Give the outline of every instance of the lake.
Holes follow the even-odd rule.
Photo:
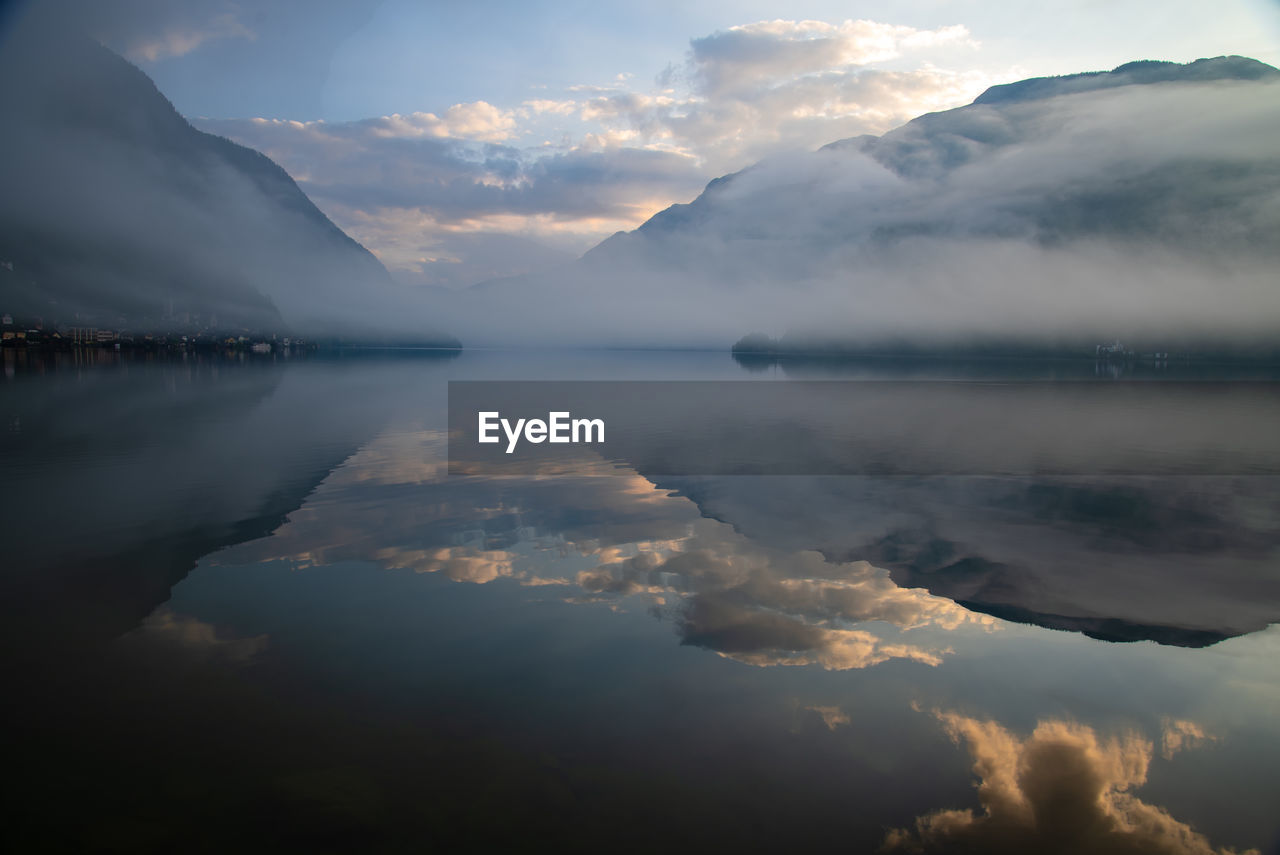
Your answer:
[[[1280,852],[1280,378],[1276,369],[1044,362],[736,361],[726,353],[498,351],[134,356],[95,351],[37,355],[6,349],[0,383],[6,801],[9,851],[408,851],[547,846],[570,850],[779,850],[1047,852]],[[583,408],[609,394],[611,444],[508,470],[462,467],[450,391],[514,386],[551,405],[571,380]],[[669,407],[671,388],[697,407]]]

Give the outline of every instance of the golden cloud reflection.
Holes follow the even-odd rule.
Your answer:
[[[178,614],[166,606],[162,606],[145,619],[130,635],[134,638],[159,645],[181,649],[186,655],[202,659],[234,663],[247,662],[264,651],[268,645],[268,636],[264,634],[247,637],[237,637],[216,626],[187,615]]]
[[[917,818],[913,829],[895,829],[885,837],[884,852],[1080,853],[1150,855],[1212,855],[1236,850],[1214,848],[1205,837],[1158,806],[1144,802],[1130,791],[1145,783],[1154,744],[1136,732],[1104,739],[1090,726],[1063,720],[1041,720],[1028,738],[1019,737],[995,721],[972,718],[952,712],[934,712],[953,741],[965,744],[973,759],[982,813],[966,810],[939,810]],[[1193,722],[1178,722],[1179,729],[1200,732]]]
[[[1166,759],[1172,759],[1174,755],[1180,751],[1189,750],[1201,747],[1207,743],[1216,741],[1216,737],[1206,732],[1200,724],[1189,720],[1166,718],[1162,723],[1161,743],[1162,747],[1162,756]]]
[[[564,589],[562,599],[576,603],[637,604],[675,625],[683,644],[706,648],[725,658],[753,666],[819,666],[828,670],[863,669],[895,658],[936,666],[952,650],[933,633],[925,640],[906,635],[920,629],[951,631],[967,624],[991,630],[998,622],[924,590],[898,587],[885,571],[864,561],[831,563],[814,551],[792,552],[764,547],[717,520],[705,519],[691,500],[658,488],[635,472],[604,461],[580,462],[555,474],[520,478],[447,477],[443,431],[390,432],[369,444],[336,470],[271,537],[229,549],[214,559],[226,564],[286,560],[299,570],[346,561],[370,561],[388,569],[440,574],[456,582],[482,584],[505,578],[527,586]]]
[[[804,707],[805,710],[814,713],[820,717],[824,725],[830,730],[835,731],[838,727],[851,725],[851,717],[837,706],[831,705],[813,705]]]
[[[410,569],[416,572],[440,572],[454,581],[483,584],[498,578],[513,576],[513,553],[502,550],[479,551],[471,547],[451,547],[428,550],[384,549],[374,554],[374,559],[393,569]]]

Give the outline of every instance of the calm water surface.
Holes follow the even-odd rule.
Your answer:
[[[6,351],[0,384],[6,805],[9,851],[413,851],[543,845],[579,849],[1135,852],[1280,851],[1280,488],[1274,378],[1266,372],[1110,371],[1087,364],[738,364],[724,354],[466,352],[459,356],[356,354],[324,358],[34,359]],[[1088,393],[1129,383],[1140,401],[1160,382],[1179,380],[1174,430],[1134,444],[1143,459],[1201,462],[1235,449],[1230,466],[1089,474],[1087,430],[1051,434],[1077,466],[1059,475],[729,476],[656,474],[646,460],[583,456],[551,472],[518,476],[448,475],[447,381],[474,380],[922,380],[917,404],[934,414],[929,443],[971,441],[983,414],[955,394],[966,382],[1073,381],[1092,421],[1122,416],[1115,398]],[[1066,410],[1049,409],[1044,424],[1065,424]]]

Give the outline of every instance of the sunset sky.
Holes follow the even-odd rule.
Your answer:
[[[137,64],[194,125],[263,151],[287,169],[310,197],[342,228],[373,250],[398,279],[408,285],[462,287],[490,278],[555,267],[617,230],[633,228],[667,205],[691,200],[709,180],[789,149],[811,149],[840,138],[885,131],[923,112],[961,106],[992,84],[1028,77],[1104,69],[1137,59],[1188,60],[1237,53],[1280,65],[1280,4],[1270,0],[1199,2],[883,2],[728,3],[440,2],[161,0],[42,0],[27,8],[82,21],[99,39]]]

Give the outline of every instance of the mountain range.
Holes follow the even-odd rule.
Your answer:
[[[610,237],[567,268],[476,285],[459,293],[413,294],[395,283],[377,259],[321,213],[283,169],[256,151],[191,127],[139,69],[89,39],[49,32],[8,40],[0,54],[0,103],[9,119],[0,155],[0,312],[92,325],[290,330],[307,335],[439,340],[442,327],[476,344],[726,347],[747,333],[760,333],[779,350],[1092,352],[1095,342],[1121,340],[1134,348],[1181,352],[1204,349],[1273,355],[1280,326],[1280,291],[1273,282],[1280,257],[1280,152],[1280,70],[1241,56],[1186,63],[1138,61],[1108,71],[1026,80],[990,88],[966,107],[925,115],[881,136],[861,136],[770,159],[712,181],[694,201],[667,207],[635,230]]]
[[[633,231],[615,234],[566,270],[475,286],[484,299],[517,306],[503,335],[535,339],[554,327],[563,334],[598,343],[727,345],[747,332],[782,337],[787,345],[894,350],[945,347],[1080,348],[1115,339],[1166,351],[1209,346],[1266,347],[1280,329],[1280,291],[1274,287],[1280,217],[1280,70],[1234,55],[1185,63],[1141,61],[1108,71],[1026,80],[990,88],[967,106],[922,116],[881,136],[862,136],[771,159],[714,180],[691,203],[671,205]],[[537,309],[554,304],[555,319]]]

